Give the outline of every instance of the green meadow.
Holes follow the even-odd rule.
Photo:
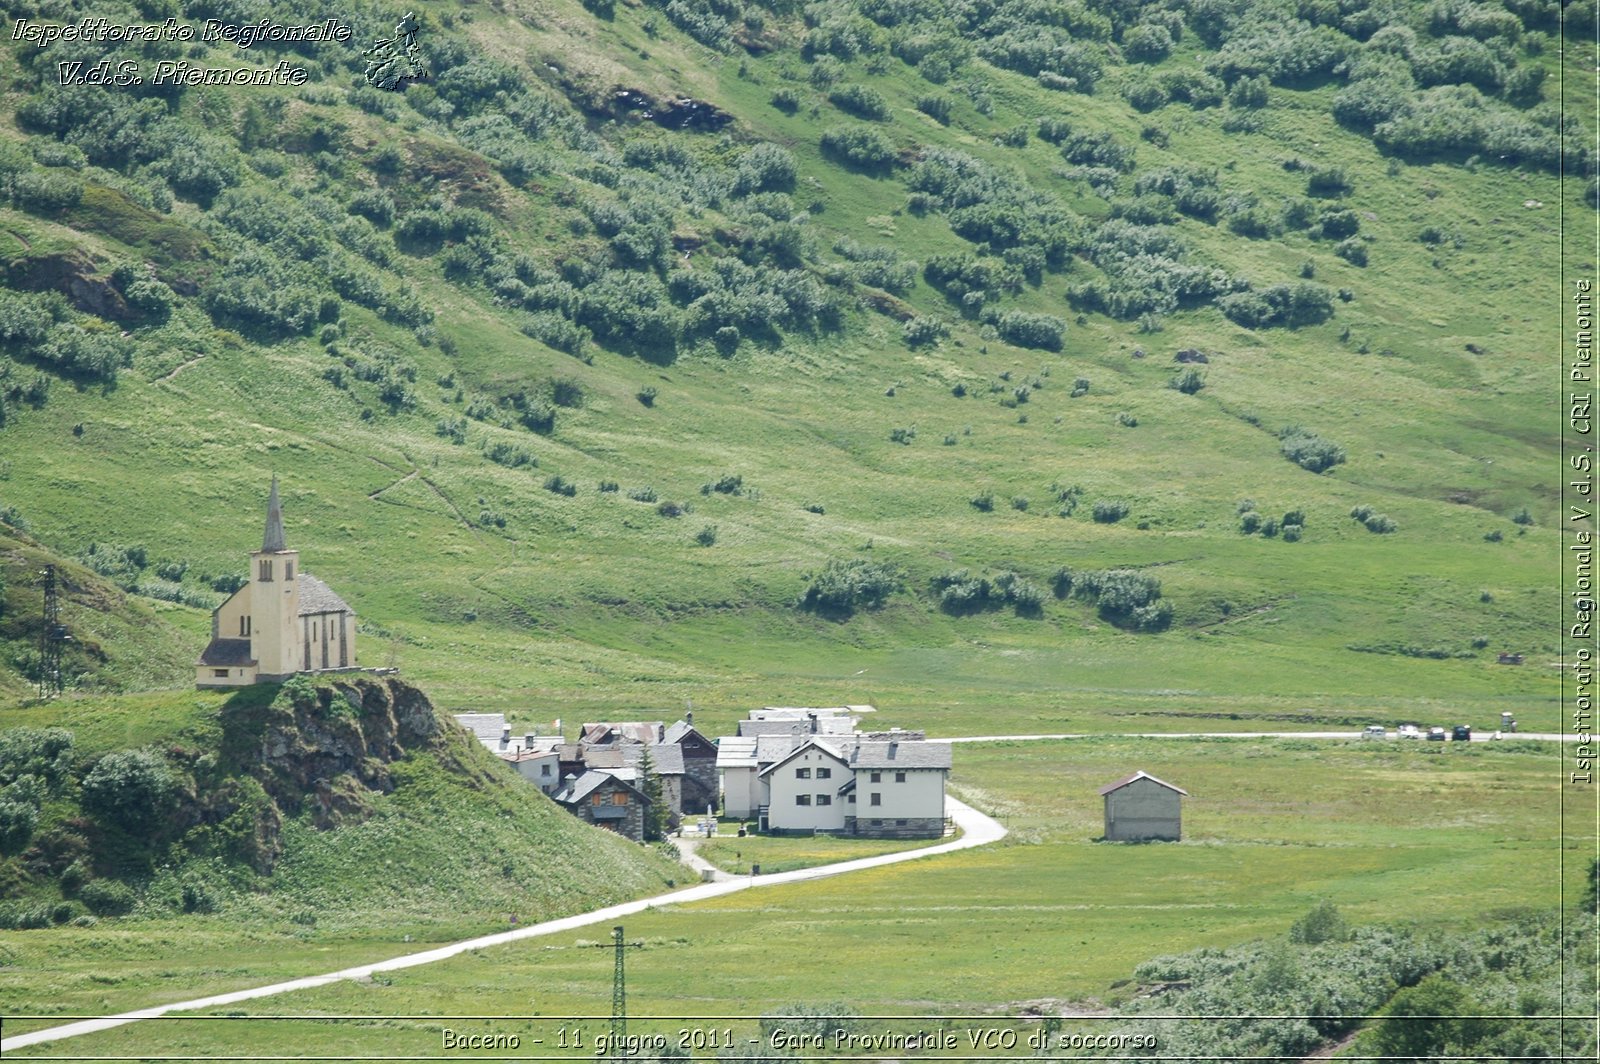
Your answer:
[[[1550,744],[1506,742],[1461,748],[1416,744],[1229,739],[1169,741],[1104,739],[964,745],[951,789],[1005,822],[1011,834],[992,846],[796,885],[757,889],[687,906],[666,906],[623,920],[628,939],[643,944],[627,956],[630,1016],[752,1016],[794,1005],[848,1001],[864,1015],[1013,1014],[1040,1000],[1093,1009],[1126,1001],[1133,967],[1152,956],[1279,936],[1321,901],[1332,901],[1349,923],[1406,926],[1423,931],[1492,925],[1518,912],[1576,904],[1586,873],[1587,811],[1568,799],[1564,829],[1559,757]],[[22,954],[6,971],[33,983],[32,965],[46,965],[77,1011],[114,1011],[215,987],[249,971],[252,981],[331,970],[377,955],[376,941],[357,949],[311,932],[273,957],[271,926],[237,929],[210,918],[181,922],[113,925],[129,956],[106,958],[104,927],[14,935]],[[608,925],[480,951],[446,962],[273,999],[245,1008],[249,1014],[353,1016],[592,1016],[609,1014],[611,963]],[[187,1047],[287,1054],[296,1045],[331,1054],[432,1052],[442,1021],[377,1019],[357,1023],[160,1021],[75,1040],[72,1052],[162,1055]],[[1182,843],[1103,844],[1099,788],[1137,766],[1188,789]],[[182,959],[135,960],[169,933],[188,943]],[[629,1030],[669,1029],[640,1019]]]

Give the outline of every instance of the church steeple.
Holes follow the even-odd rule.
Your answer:
[[[265,529],[261,552],[266,553],[284,552],[286,548],[277,480],[274,474],[271,485]]]

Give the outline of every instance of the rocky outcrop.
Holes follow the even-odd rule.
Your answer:
[[[74,250],[14,259],[4,269],[5,286],[27,291],[56,291],[62,293],[78,310],[109,320],[126,322],[135,316],[115,287],[105,278],[96,275],[96,264],[85,251]]]
[[[327,829],[369,814],[368,794],[391,792],[394,786],[388,767],[411,751],[444,746],[441,725],[430,701],[420,690],[396,679],[363,676],[315,685],[300,677],[285,684],[271,705],[233,721],[239,729],[229,746],[253,763],[247,767],[279,807],[292,814],[311,804],[317,825]]]

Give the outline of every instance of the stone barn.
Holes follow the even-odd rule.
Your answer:
[[[1181,799],[1187,796],[1186,790],[1139,771],[1101,789],[1099,793],[1104,799],[1105,841],[1176,840],[1181,839]]]

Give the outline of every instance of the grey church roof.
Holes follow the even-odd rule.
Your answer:
[[[215,667],[232,666],[243,666],[256,664],[250,653],[250,643],[249,639],[227,638],[214,638],[204,650],[199,660],[198,665]]]
[[[350,607],[323,581],[305,572],[297,574],[297,581],[300,601],[298,613],[302,616],[316,614],[339,612],[353,613]]]
[[[262,548],[262,552],[281,552],[286,550],[281,508],[277,482],[275,475],[272,480],[268,503],[268,509]]]

